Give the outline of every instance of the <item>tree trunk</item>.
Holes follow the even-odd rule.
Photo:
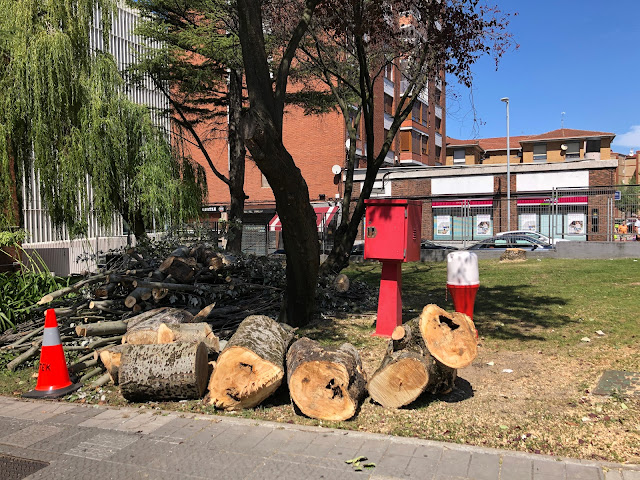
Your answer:
[[[287,366],[288,384],[292,400],[305,415],[316,419],[337,421],[346,420],[354,416],[361,400],[365,395],[366,377],[358,352],[351,344],[345,343],[338,349],[323,348],[319,343],[307,338],[302,338],[294,343],[287,354]]]
[[[209,394],[208,403],[220,409],[235,410],[254,407],[272,394],[280,385],[284,376],[284,363],[286,351],[293,337],[293,331],[288,327],[280,324],[266,316],[254,315],[244,319],[219,356],[209,383]]]
[[[229,72],[229,91],[228,95],[229,115],[229,127],[228,138],[230,153],[229,183],[230,197],[230,206],[228,218],[226,251],[236,254],[242,253],[242,241],[244,206],[246,196],[244,191],[245,163],[246,151],[242,131],[240,127],[242,116],[242,70],[231,68]]]
[[[442,393],[452,389],[457,375],[457,370],[444,365],[434,358],[429,352],[420,333],[418,319],[414,319],[396,328],[388,345],[387,352],[380,365],[369,381],[368,387],[369,393],[373,400],[387,408],[399,408],[413,402],[425,391],[432,393]]]
[[[157,333],[157,343],[161,344],[179,342],[201,342],[206,345],[210,352],[218,353],[220,347],[218,337],[213,333],[211,328],[208,323],[197,323],[175,324],[166,325],[164,323],[159,326]]]
[[[471,364],[477,355],[476,331],[473,323],[469,317],[463,313],[455,312],[450,314],[436,305],[430,304],[425,306],[420,316],[419,323],[421,334],[431,354],[442,363],[452,368],[462,368]]]
[[[122,352],[119,376],[122,395],[130,401],[195,399],[201,398],[205,391],[206,387],[208,371],[208,362],[207,349],[203,343],[174,343],[159,345],[128,345]]]
[[[275,82],[272,78],[265,46],[260,2],[248,0],[239,0],[237,4],[239,35],[242,51],[250,109],[243,117],[243,137],[253,159],[269,183],[276,201],[276,209],[282,223],[282,231],[287,258],[286,262],[287,288],[279,321],[295,326],[305,326],[310,320],[315,307],[315,294],[319,263],[319,248],[315,214],[310,204],[308,188],[303,176],[283,144],[282,133],[285,96],[290,66],[297,47],[311,19],[317,1],[307,1],[298,24],[293,31],[289,44],[283,54]]]

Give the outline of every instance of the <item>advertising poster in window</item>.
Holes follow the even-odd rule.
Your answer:
[[[491,224],[491,220],[490,215],[486,214],[481,215],[476,215],[476,235],[481,236],[490,235]]]
[[[569,235],[583,235],[585,232],[585,214],[581,213],[567,213],[568,228],[567,230]]]
[[[533,231],[533,232],[537,231],[537,214],[520,214],[520,229],[527,231]]]
[[[450,235],[451,231],[451,216],[446,215],[444,216],[436,216],[436,235]]]

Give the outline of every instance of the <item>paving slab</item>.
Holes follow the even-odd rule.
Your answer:
[[[251,420],[233,417],[170,413],[143,409],[67,405],[56,402],[37,401],[31,402],[0,397],[0,454],[26,460],[36,460],[50,464],[31,474],[30,479],[150,479],[208,479],[213,478],[261,480],[315,479],[428,480],[640,480],[640,466],[614,464],[570,459],[416,439]],[[365,455],[376,467],[359,473],[344,460]],[[0,480],[6,477],[0,469]]]

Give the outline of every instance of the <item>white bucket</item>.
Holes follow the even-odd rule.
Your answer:
[[[468,251],[450,252],[447,257],[447,285],[453,285],[466,286],[479,285],[479,278],[478,259],[476,254]]]

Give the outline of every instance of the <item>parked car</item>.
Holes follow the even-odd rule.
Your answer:
[[[354,244],[353,246],[350,254],[353,255],[358,255],[363,256],[364,254],[364,243],[357,243],[359,244]]]
[[[505,232],[504,234],[495,236],[481,241],[467,248],[466,250],[505,250],[508,248],[519,248],[525,250],[532,251],[536,250],[543,251],[552,250],[553,246],[547,242],[543,242],[534,238],[529,235],[510,233]]]
[[[458,250],[458,248],[453,246],[447,245],[443,245],[432,242],[428,240],[422,240],[421,243],[421,250],[447,250],[451,251]]]
[[[534,231],[520,230],[510,231],[497,233],[496,236],[510,235],[513,234],[522,235],[526,235],[536,239],[544,243],[547,243],[552,245],[556,242],[565,241],[569,241],[566,239],[552,239],[549,237]]]

